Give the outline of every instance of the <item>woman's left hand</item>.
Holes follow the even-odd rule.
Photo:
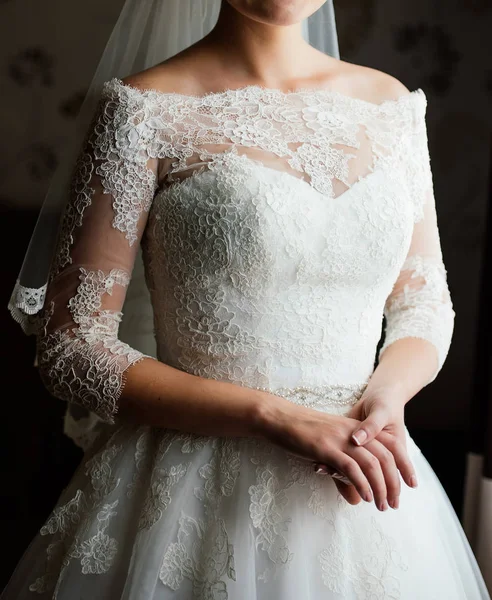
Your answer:
[[[392,454],[397,467],[405,483],[411,487],[417,487],[417,481],[414,468],[408,456],[406,440],[406,430],[404,420],[404,408],[405,402],[394,392],[382,389],[372,390],[368,387],[358,402],[354,405],[346,416],[361,421],[360,425],[354,430],[352,439],[353,443],[359,446],[369,445],[368,450],[372,445],[368,443],[375,439],[385,446]],[[333,479],[340,492],[350,504],[357,504],[361,500],[354,487],[337,479]]]
[[[364,446],[374,439],[378,440],[392,452],[401,475],[406,484],[411,487],[417,487],[417,482],[415,471],[407,453],[406,430],[404,419],[404,410],[405,402],[393,392],[379,389],[372,391],[368,387],[360,399],[351,409],[347,416],[361,421],[360,425],[354,430],[352,437],[353,442],[359,446]]]

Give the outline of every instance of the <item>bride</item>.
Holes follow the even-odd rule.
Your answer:
[[[107,77],[74,170],[46,286],[18,282],[11,305],[15,318],[37,334],[37,359],[42,380],[53,395],[69,403],[66,427],[86,453],[46,522],[25,553],[1,596],[2,600],[42,597],[60,599],[343,600],[484,600],[490,597],[463,530],[439,481],[405,427],[404,406],[439,374],[451,342],[454,316],[440,246],[425,125],[426,97],[422,89],[411,91],[389,74],[341,61],[309,44],[303,35],[304,19],[331,14],[331,4],[318,0],[222,0],[216,25],[202,38],[170,58],[126,77]],[[123,340],[120,322],[130,314],[137,337],[145,327],[145,293],[150,297],[157,356]],[[187,3],[162,2],[152,18],[166,19],[173,36],[173,15]],[[384,314],[385,338],[374,367]],[[136,292],[141,257],[146,280]],[[149,35],[156,21],[134,25]],[[203,18],[214,2],[202,1]]]

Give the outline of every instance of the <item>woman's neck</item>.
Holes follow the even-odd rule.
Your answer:
[[[291,25],[270,25],[250,18],[237,11],[227,2],[223,1],[217,24],[203,41],[209,48],[213,49],[227,70],[235,72],[238,78],[272,88],[280,87],[287,82],[309,76],[309,71],[315,66],[310,64],[315,62],[317,53],[303,38],[301,22]]]

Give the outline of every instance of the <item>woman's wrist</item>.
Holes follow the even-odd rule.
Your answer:
[[[369,398],[377,398],[398,406],[404,407],[411,398],[411,396],[406,386],[401,381],[395,380],[378,381],[377,379],[371,379],[368,384],[364,392],[364,397]]]
[[[436,348],[426,340],[418,338],[406,337],[395,341],[384,350],[379,359],[379,363],[374,372],[367,387],[377,389],[379,393],[405,404],[430,382],[431,376],[435,373],[436,365]]]
[[[280,396],[267,392],[259,391],[253,396],[252,425],[253,435],[258,437],[269,438],[275,430],[276,430],[289,420],[291,412],[295,410],[298,406],[292,402]]]

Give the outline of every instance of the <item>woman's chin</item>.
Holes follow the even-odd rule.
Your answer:
[[[299,23],[314,13],[325,3],[325,0],[226,0],[230,5],[240,13],[249,18],[267,24],[277,26],[290,26]]]

